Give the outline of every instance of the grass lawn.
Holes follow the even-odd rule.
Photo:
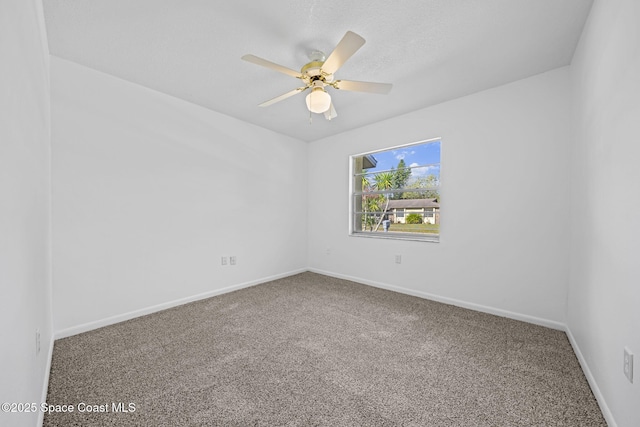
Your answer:
[[[402,223],[395,224],[390,224],[389,232],[401,232],[420,233],[439,234],[439,224],[434,225],[430,224],[400,224]],[[384,232],[382,225],[381,225],[378,231]]]

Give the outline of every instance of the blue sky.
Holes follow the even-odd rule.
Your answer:
[[[427,143],[408,146],[400,148],[371,154],[377,161],[377,166],[369,171],[373,172],[390,169],[397,166],[400,159],[404,159],[406,166],[415,166],[436,163],[440,163],[440,153],[441,145],[440,141]],[[440,173],[440,166],[433,167],[416,168],[412,169],[412,177],[425,176],[432,174],[439,177]]]

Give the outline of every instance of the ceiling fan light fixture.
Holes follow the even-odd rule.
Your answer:
[[[320,114],[326,112],[330,108],[331,102],[331,97],[323,88],[319,87],[315,87],[306,97],[306,104],[309,111]]]
[[[365,41],[362,37],[348,30],[345,35],[327,57],[322,51],[312,51],[308,53],[310,61],[301,68],[300,72],[250,54],[242,56],[242,60],[259,65],[302,80],[304,85],[260,104],[259,107],[265,107],[281,101],[304,91],[311,89],[305,99],[308,110],[313,113],[320,114],[324,113],[326,119],[330,120],[338,116],[331,97],[324,88],[328,86],[345,91],[365,92],[382,94],[386,94],[391,90],[392,84],[345,80],[334,80],[334,73],[340,69],[344,63],[364,45]]]

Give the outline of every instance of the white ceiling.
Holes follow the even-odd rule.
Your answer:
[[[306,141],[311,141],[546,71],[569,64],[593,0],[323,0],[231,0],[43,0],[51,54],[194,103],[224,114]],[[306,63],[310,50],[321,50],[329,54],[348,29],[365,38],[367,42],[336,74],[336,78],[391,83],[395,86],[389,95],[382,95],[330,90],[339,117],[329,122],[315,113],[311,125],[303,93],[266,108],[257,107],[260,103],[300,86],[300,80],[241,60],[242,55],[250,53],[296,70]]]

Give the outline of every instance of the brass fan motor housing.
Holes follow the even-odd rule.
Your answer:
[[[312,83],[315,81],[319,80],[325,83],[330,84],[333,80],[333,75],[325,73],[322,69],[322,65],[324,64],[324,61],[311,61],[303,66],[301,69],[302,78],[306,81]]]
[[[301,73],[303,74],[307,74],[307,70],[314,68],[321,69],[321,68],[324,63],[324,61],[311,61],[303,66],[301,69]]]

